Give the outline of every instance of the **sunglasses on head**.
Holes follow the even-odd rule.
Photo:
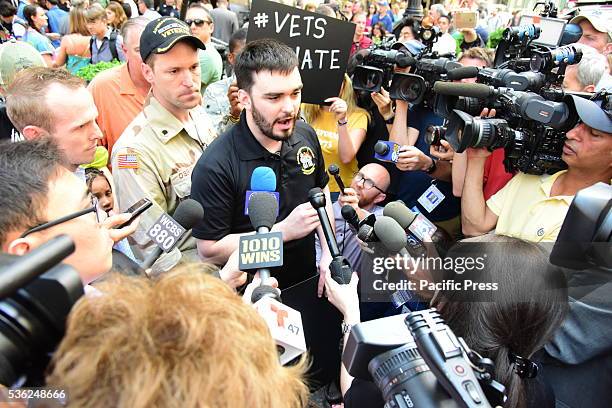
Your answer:
[[[184,21],[188,26],[192,26],[190,25],[194,24],[199,27],[204,25],[206,22],[206,24],[210,24],[211,22],[207,20],[197,19],[192,19],[194,20],[188,19]]]

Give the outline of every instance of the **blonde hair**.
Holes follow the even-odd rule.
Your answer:
[[[98,3],[94,3],[85,10],[85,18],[87,22],[93,22],[101,19],[105,21],[107,20],[106,10]]]
[[[31,67],[19,72],[7,90],[6,107],[9,118],[16,128],[21,132],[28,125],[40,127],[50,133],[54,132],[55,126],[53,119],[52,108],[46,102],[48,88],[56,83],[70,89],[75,90],[85,86],[85,81],[78,77],[74,76],[63,68]]]
[[[85,36],[89,36],[91,35],[86,25],[85,13],[85,9],[82,7],[72,7],[69,13],[69,30],[71,34],[77,33]]]
[[[118,3],[114,1],[110,1],[106,8],[111,10],[115,15],[114,21],[108,21],[108,24],[117,29],[121,29],[122,27],[128,19],[122,6]]]
[[[345,73],[340,96],[338,96],[347,103],[347,118],[358,109],[357,102],[357,98],[353,88],[351,80],[347,74]],[[310,124],[314,123],[319,116],[324,106],[320,105],[303,103],[301,108],[305,121]],[[370,114],[367,112],[368,122],[370,119]]]
[[[98,296],[87,296],[80,299],[69,315],[66,333],[52,361],[48,384],[65,389],[72,406],[105,407],[301,407],[307,402],[308,390],[302,379],[305,368],[305,359],[293,367],[282,367],[279,363],[276,346],[263,319],[222,281],[207,274],[214,267],[199,264],[181,267],[154,280],[138,277],[112,276],[96,286],[102,293]]]

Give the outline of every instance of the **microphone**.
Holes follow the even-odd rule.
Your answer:
[[[479,68],[470,66],[468,67],[461,67],[450,70],[447,74],[447,79],[452,81],[457,80],[468,78],[474,78],[478,76]]]
[[[261,267],[257,268],[261,279],[261,285],[255,288],[251,296],[251,301],[260,316],[264,319],[277,346],[280,361],[283,365],[292,360],[306,351],[306,347],[301,316],[300,312],[282,304],[277,290],[265,283],[270,276],[270,267],[282,265],[282,234],[278,232],[270,232],[276,220],[278,211],[278,203],[272,194],[265,192],[253,192],[248,205],[250,222],[257,232],[254,236],[242,236],[239,243],[240,269],[244,268],[243,261],[250,255]],[[257,251],[244,251],[245,247],[251,249],[251,242],[257,242]],[[268,259],[273,259],[269,262],[264,262]],[[278,256],[274,257],[275,252]]]
[[[401,147],[399,144],[393,142],[380,140],[374,145],[375,154],[375,158],[382,161],[397,163]]]
[[[256,192],[270,192],[276,199],[277,203],[279,203],[279,193],[275,191],[277,182],[276,175],[270,167],[261,166],[254,169],[251,176],[250,189],[246,191],[245,208],[245,215],[248,215],[248,205],[252,194]],[[279,205],[277,205],[277,209],[276,216],[278,216],[278,209]]]
[[[344,191],[345,187],[343,182],[339,174],[340,170],[338,166],[335,164],[331,164],[328,168],[328,172],[333,176],[340,189],[340,193],[344,194]]]
[[[442,95],[461,96],[476,97],[474,98],[484,99],[496,94],[498,91],[494,88],[483,84],[473,83],[460,83],[436,81],[433,88],[434,92]],[[504,88],[500,88],[501,91]]]
[[[172,250],[185,234],[201,221],[204,216],[204,211],[200,203],[192,199],[187,199],[179,203],[172,217],[165,213],[157,220],[147,232],[147,234],[153,241],[157,245],[149,256],[146,257],[142,264],[142,268],[146,270],[152,266],[162,254],[162,252],[168,252]]]
[[[340,284],[348,284],[350,281],[352,272],[350,264],[342,255],[338,248],[337,242],[330,223],[329,219],[325,210],[326,200],[324,193],[320,188],[316,187],[309,191],[309,201],[313,207],[317,212],[332,258],[332,261],[330,265],[330,271],[333,279]]]
[[[341,209],[341,214],[344,220],[349,223],[349,225],[356,231],[360,230],[359,229],[359,219],[355,210],[352,206],[348,205],[344,205]]]
[[[0,274],[0,299],[4,299],[36,278],[40,275],[46,272],[58,264],[75,251],[75,245],[72,239],[66,233],[53,238],[34,249],[30,252],[20,257],[10,265],[10,270]]]
[[[416,213],[411,210],[400,201],[395,201],[387,204],[383,210],[383,215],[393,218],[403,229],[408,236],[408,242],[413,246],[418,246],[427,236],[431,237],[431,241],[435,244],[437,249],[446,249],[453,240],[446,231],[438,227],[430,221],[422,214]]]
[[[272,194],[260,192],[257,192],[252,195],[248,205],[250,222],[256,231],[256,238],[259,240],[266,239],[265,235],[271,235],[269,240],[261,246],[267,248],[263,251],[274,250],[278,250],[273,240],[279,234],[269,234],[277,218],[278,204]],[[257,268],[261,279],[261,284],[252,292],[251,302],[255,303],[259,300],[265,297],[271,297],[280,300],[278,293],[274,288],[264,283],[270,276],[270,264],[265,267]],[[241,242],[240,249],[240,257],[242,261],[244,255],[243,250],[244,246]],[[282,257],[279,257],[280,263],[274,266],[282,266]],[[282,235],[280,241],[282,247]]]
[[[253,306],[266,323],[275,342],[279,356],[280,363],[283,365],[291,361],[306,351],[306,347],[301,316],[300,312],[287,306],[271,297],[261,297]]]
[[[399,254],[407,257],[408,253],[406,249],[407,241],[406,235],[403,229],[393,218],[384,215],[378,217],[374,226],[374,231],[379,240],[387,250],[389,253],[399,253]]]

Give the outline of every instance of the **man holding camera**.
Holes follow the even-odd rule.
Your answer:
[[[486,149],[467,149],[467,169],[462,198],[462,225],[464,234],[472,236],[482,235],[494,229],[496,234],[508,235],[536,242],[554,242],[558,234],[570,204],[577,191],[599,182],[609,183],[612,176],[612,120],[607,112],[595,102],[573,96],[570,104],[574,105],[579,118],[577,125],[567,133],[567,139],[563,148],[562,159],[569,167],[552,175],[531,175],[520,172],[500,191],[485,202],[483,191],[483,172],[486,159],[491,153]]]

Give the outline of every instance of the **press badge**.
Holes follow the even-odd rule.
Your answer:
[[[437,188],[435,184],[432,184],[418,199],[419,204],[424,208],[430,213],[443,201],[445,197],[443,193]]]

